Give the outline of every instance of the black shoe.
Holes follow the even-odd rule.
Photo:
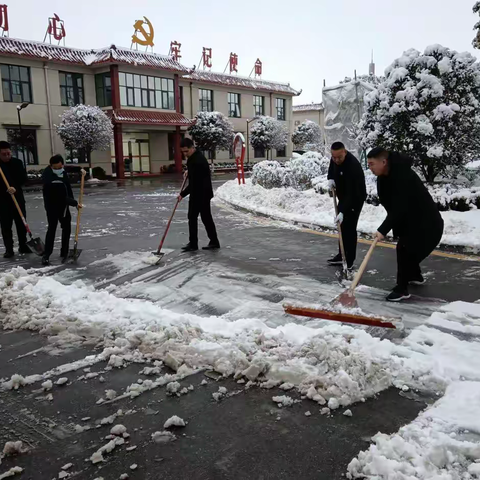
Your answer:
[[[196,251],[198,250],[198,246],[193,245],[189,243],[186,246],[182,247],[182,251],[187,252]]]
[[[22,254],[31,254],[32,252],[32,251],[27,245],[23,245],[19,247],[19,253]]]
[[[426,283],[426,281],[424,277],[420,274],[419,276],[409,281],[410,284],[417,285],[422,285]]]
[[[45,256],[43,256],[42,259],[42,265],[45,266],[49,266],[50,264],[49,257]]]
[[[343,263],[342,257],[340,253],[326,261],[330,265],[342,265]]]
[[[15,255],[13,251],[6,251],[3,256],[4,258],[8,259],[14,257],[14,255]]]
[[[220,245],[219,242],[211,242],[206,246],[201,248],[204,250],[213,250],[220,249]]]
[[[408,299],[412,296],[409,294],[407,289],[400,289],[396,287],[392,291],[386,298],[387,301],[394,302],[398,302]]]

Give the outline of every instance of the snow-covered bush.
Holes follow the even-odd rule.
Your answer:
[[[463,172],[463,166],[474,158],[478,158],[480,151],[480,66],[469,52],[460,53],[438,45],[427,47],[423,54],[413,49],[407,51],[386,70],[386,80],[377,86],[375,90],[365,96],[365,105],[366,111],[360,123],[361,132],[358,139],[363,148],[382,146],[388,149],[402,151],[412,158],[426,180],[431,183],[440,175],[454,177]]]
[[[233,144],[234,134],[233,126],[229,120],[220,112],[199,112],[195,117],[194,124],[187,130],[199,149],[204,151],[223,150],[229,150]]]
[[[320,151],[324,145],[323,137],[320,126],[311,120],[307,120],[301,124],[297,127],[295,131],[292,135],[292,141],[294,145],[298,148],[303,150],[314,151]]]
[[[60,125],[55,125],[56,130],[66,148],[71,149],[84,149],[87,157],[88,163],[91,164],[91,152],[95,150],[109,150],[113,137],[113,126],[108,116],[99,107],[95,106],[77,105],[66,110],[60,117],[61,118]]]
[[[281,150],[287,145],[288,139],[288,131],[285,124],[269,116],[262,116],[255,122],[251,128],[250,135],[250,143],[253,148],[265,149],[266,150],[274,149]]]
[[[312,180],[322,175],[327,175],[330,160],[315,152],[308,152],[298,158],[293,158],[285,165],[287,170],[285,174],[284,184],[290,186],[298,190],[307,190],[313,188]]]
[[[279,162],[266,160],[255,164],[253,168],[251,177],[253,185],[257,184],[267,189],[284,187],[285,181],[285,177],[286,169]]]

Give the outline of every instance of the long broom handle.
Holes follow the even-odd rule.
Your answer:
[[[157,253],[160,253],[162,248],[171,224],[177,208],[180,202],[180,201],[177,196],[177,200],[175,204],[174,208],[167,224],[167,226],[161,239],[161,241],[158,248]],[[186,181],[188,177],[185,174],[179,194],[183,191]]]
[[[82,178],[81,176],[81,182],[79,198],[78,202],[81,206],[83,201],[84,183],[86,172],[83,168],[81,171]],[[77,214],[76,230],[75,235],[75,243],[78,243],[78,240],[80,228],[80,224],[81,214],[82,208],[79,208]]]
[[[357,286],[366,268],[369,261],[378,242],[378,237],[375,237],[375,238],[366,255],[349,289],[350,293],[354,293],[353,292]]]
[[[11,194],[12,199],[24,224],[25,227],[30,236],[32,236],[32,234],[24,216],[22,211],[14,194]],[[7,188],[7,191],[10,187],[10,186],[6,177],[2,169],[0,167],[0,173],[5,184]]]
[[[340,251],[341,251],[343,267],[345,272],[347,271],[347,264],[344,246],[342,231],[340,222],[337,222],[337,225],[339,237]],[[336,192],[335,187],[332,191],[333,195],[333,199],[335,212],[336,216],[338,216],[338,208]]]

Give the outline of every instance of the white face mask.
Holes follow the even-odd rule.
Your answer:
[[[54,173],[58,176],[60,176],[64,173],[64,169],[63,167],[60,169],[52,169]]]

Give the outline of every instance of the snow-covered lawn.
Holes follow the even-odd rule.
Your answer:
[[[334,213],[332,200],[329,196],[316,193],[313,189],[305,191],[299,191],[292,188],[280,188],[266,189],[258,185],[254,185],[248,178],[245,185],[238,185],[236,180],[228,181],[216,190],[216,198],[235,206],[272,217],[280,220],[334,229]],[[467,212],[448,211],[441,214],[445,222],[444,235],[441,242],[446,245],[467,247],[473,251],[480,251],[480,210],[471,210]],[[381,224],[386,215],[385,209],[381,206],[375,206],[366,203],[363,208],[358,227],[359,231],[366,234],[373,234]]]
[[[276,328],[269,327],[263,319],[248,317],[231,321],[227,315],[206,317],[172,312],[149,300],[138,300],[117,296],[109,290],[96,290],[79,280],[70,285],[63,285],[55,275],[47,277],[18,267],[0,275],[0,324],[5,328],[33,330],[49,336],[52,344],[64,346],[86,342],[104,347],[102,352],[75,363],[27,377],[17,375],[1,383],[4,390],[53,379],[52,386],[65,372],[108,360],[110,368],[120,368],[132,361],[150,364],[157,377],[130,386],[108,401],[113,402],[126,397],[134,398],[151,389],[163,387],[202,369],[213,369],[226,376],[233,375],[250,389],[254,385],[266,388],[278,386],[284,390],[295,388],[305,397],[310,409],[317,408],[328,414],[335,410],[355,415],[355,403],[393,386],[405,391],[417,389],[436,394],[439,400],[412,423],[393,435],[378,434],[369,450],[358,455],[349,466],[349,478],[391,479],[477,479],[480,456],[478,409],[480,402],[480,341],[468,341],[435,328],[439,326],[453,332],[476,334],[480,328],[480,304],[457,302],[444,306],[426,324],[416,328],[400,343],[374,338],[362,329],[334,323],[315,324],[316,328],[283,321]],[[137,262],[129,252],[129,262],[134,271],[142,261],[148,263],[148,253],[140,254]],[[177,373],[161,375],[161,362],[171,367]]]

